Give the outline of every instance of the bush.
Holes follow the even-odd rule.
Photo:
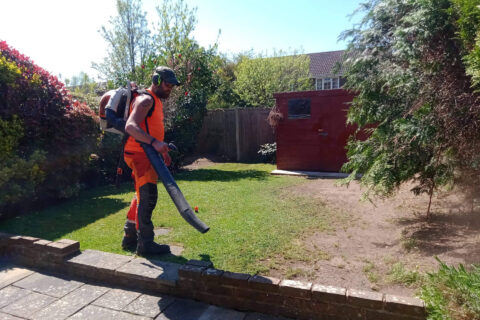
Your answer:
[[[40,202],[44,203],[56,199],[67,198],[77,193],[83,183],[82,176],[89,167],[89,155],[96,146],[99,132],[93,111],[84,104],[73,100],[64,86],[57,78],[35,64],[28,58],[9,46],[3,40],[0,44],[0,115],[0,133],[2,137],[0,144],[2,167],[0,171],[0,210],[3,215],[22,209],[26,209]]]
[[[464,266],[460,264],[458,268],[448,266],[439,260],[440,264],[440,269],[435,273],[428,274],[428,278],[425,285],[422,288],[421,297],[425,302],[429,320],[452,319],[452,320],[463,319],[476,320],[480,319],[480,267],[472,265],[471,271],[466,270]]]
[[[257,152],[261,155],[263,163],[272,163],[272,164],[276,163],[276,152],[277,148],[276,143],[275,141],[274,143],[261,145],[259,151]]]

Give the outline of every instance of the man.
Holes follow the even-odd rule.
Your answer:
[[[126,123],[125,132],[130,135],[124,149],[124,158],[126,163],[132,170],[135,182],[136,196],[138,204],[137,210],[130,210],[124,230],[125,234],[121,246],[130,247],[136,245],[136,250],[138,255],[151,254],[161,254],[170,253],[169,245],[161,245],[154,242],[154,230],[151,218],[158,198],[157,183],[158,177],[139,142],[150,144],[157,152],[161,153],[166,165],[170,165],[171,159],[168,153],[168,146],[164,141],[163,106],[160,99],[167,99],[173,87],[180,84],[172,70],[166,67],[157,67],[152,77],[152,84],[147,90],[148,94],[143,94],[136,97],[131,106],[130,115]]]
[[[132,200],[130,206],[129,210],[127,214],[127,222],[125,226],[125,231],[129,236],[123,238],[122,244],[122,248],[126,250],[136,250],[137,243],[136,226],[137,202],[136,195],[134,195]],[[100,114],[102,118],[106,119],[106,107],[111,97],[115,94],[116,90],[111,90],[103,94],[101,98],[99,107],[100,109]],[[131,82],[130,85],[132,89],[137,89],[137,86],[135,82]],[[117,174],[119,174],[118,171],[121,168],[117,168]],[[134,176],[132,172],[132,177],[134,180]],[[123,149],[122,151],[122,158],[123,156]],[[122,125],[125,126],[125,124]]]

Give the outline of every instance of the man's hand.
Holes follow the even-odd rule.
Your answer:
[[[155,150],[161,154],[167,167],[171,164],[171,159],[168,153],[169,148],[167,143],[156,140],[152,143],[152,145]]]
[[[162,153],[162,156],[164,160],[166,166],[169,167],[172,161],[170,156],[169,155],[167,151],[166,153]]]

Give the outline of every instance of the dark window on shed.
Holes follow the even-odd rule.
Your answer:
[[[310,118],[311,111],[310,110],[310,99],[292,99],[288,100],[288,119],[305,119]]]

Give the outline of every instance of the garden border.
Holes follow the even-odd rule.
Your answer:
[[[253,311],[301,319],[313,319],[344,320],[351,319],[374,320],[386,319],[395,320],[414,320],[427,319],[423,301],[417,298],[396,296],[388,294],[309,283],[292,280],[237,273],[215,269],[210,261],[190,260],[184,265],[92,250],[80,251],[80,245],[78,241],[63,239],[53,242],[33,237],[0,233],[0,257],[12,260],[17,263],[36,268],[109,283],[199,300],[211,304],[246,311]]]

